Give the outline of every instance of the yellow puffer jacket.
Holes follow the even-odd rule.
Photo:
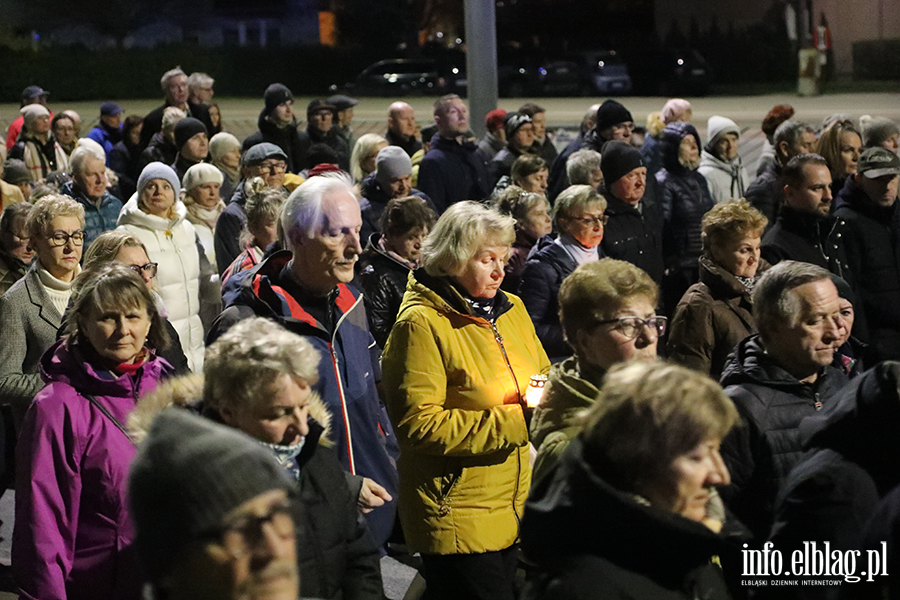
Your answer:
[[[411,273],[401,307],[383,354],[383,382],[388,409],[401,449],[398,467],[400,478],[399,513],[408,545],[412,551],[436,554],[480,553],[505,549],[517,541],[519,521],[530,484],[528,433],[519,399],[527,388],[531,375],[548,372],[550,364],[520,298],[500,292],[496,300],[504,311],[493,326],[485,319],[473,316],[461,294],[440,279],[430,277],[421,270]]]

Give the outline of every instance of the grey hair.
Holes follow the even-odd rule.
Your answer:
[[[311,386],[317,382],[320,353],[304,338],[287,330],[269,319],[255,317],[238,322],[207,349],[204,364],[204,389],[203,396],[205,404],[220,411],[224,408],[235,409],[252,405],[258,398],[267,396],[276,380],[282,375],[301,380]]]
[[[207,85],[212,86],[214,83],[214,79],[206,73],[200,72],[193,72],[187,79],[187,83],[189,90],[192,90],[203,85]]]
[[[161,78],[160,83],[162,91],[166,93],[168,86],[169,82],[174,78],[179,76],[183,76],[187,77],[186,73],[182,70],[180,66],[176,66],[175,68],[165,72]]]
[[[574,153],[567,159],[566,166],[566,171],[571,184],[589,184],[593,171],[601,171],[601,154],[595,150],[587,149],[582,149]]]
[[[84,164],[89,157],[102,162],[105,164],[106,159],[105,155],[101,156],[98,152],[89,146],[78,146],[73,152],[70,158],[70,171],[72,175],[80,174],[83,170]]]
[[[162,120],[161,128],[163,132],[169,132],[173,131],[176,124],[182,119],[186,118],[186,112],[179,108],[171,106],[165,109]]]
[[[456,276],[460,274],[469,260],[482,248],[489,245],[507,246],[507,259],[510,252],[511,245],[515,239],[514,220],[511,216],[501,214],[495,209],[489,208],[478,202],[470,201],[462,201],[454,204],[439,218],[434,227],[424,241],[422,249],[422,263],[427,273],[433,276]]]
[[[25,222],[32,207],[31,203],[25,202],[15,202],[3,209],[0,215],[0,234],[12,234],[17,232],[13,231],[13,226],[17,220],[22,219],[22,228],[25,229]],[[22,231],[17,233],[23,233]]]
[[[337,192],[345,192],[352,195],[352,182],[345,173],[328,173],[327,174],[311,177],[295,189],[288,198],[281,211],[281,224],[282,230],[290,241],[294,239],[299,235],[311,239],[315,236],[323,220],[322,202],[326,195]]]
[[[605,211],[607,206],[607,200],[589,185],[580,184],[570,186],[560,193],[555,202],[554,206],[553,219],[554,225],[558,230],[559,226],[559,219],[570,216],[575,209],[586,207],[589,203],[598,202],[601,206],[601,210]]]
[[[778,126],[773,135],[774,145],[777,147],[782,142],[786,142],[790,145],[794,145],[800,138],[802,134],[807,133],[815,134],[814,128],[807,124],[796,120],[787,120]]]
[[[752,294],[754,319],[758,328],[762,334],[765,325],[780,326],[778,325],[796,326],[802,306],[799,298],[791,291],[798,287],[806,284],[830,279],[831,275],[825,268],[809,263],[794,261],[782,261],[764,273],[755,286]]]

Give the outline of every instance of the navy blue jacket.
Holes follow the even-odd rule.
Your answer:
[[[370,478],[382,485],[393,497],[397,499],[398,481],[396,462],[399,451],[393,430],[376,388],[381,376],[378,348],[368,328],[363,299],[360,292],[341,283],[328,298],[329,319],[333,325],[321,322],[304,307],[304,299],[291,296],[284,289],[297,285],[289,280],[289,266],[292,256],[289,251],[281,251],[271,256],[246,273],[224,298],[225,309],[212,326],[208,340],[210,344],[238,321],[255,316],[269,318],[309,341],[320,354],[319,381],[313,388],[320,396],[332,415],[332,428],[336,451],[343,468],[351,473]],[[384,544],[392,530],[397,505],[393,501],[372,511],[366,516],[370,529],[379,546]]]
[[[99,205],[75,188],[73,181],[68,181],[61,189],[61,193],[74,199],[84,207],[85,213],[85,237],[83,251],[86,251],[90,244],[100,235],[117,227],[117,220],[123,205],[121,201],[107,191],[102,198]]]
[[[479,201],[487,198],[492,190],[486,165],[475,144],[467,141],[461,144],[451,139],[445,139],[436,134],[432,140],[432,145],[419,164],[418,188],[430,198],[438,214],[442,214],[454,203],[464,200],[472,200]]]

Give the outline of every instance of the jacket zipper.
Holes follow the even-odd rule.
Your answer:
[[[516,376],[511,366],[504,344],[502,336],[499,331],[494,322],[489,322],[504,359],[515,384],[517,395],[521,404],[522,398],[521,393]],[[517,467],[514,493],[512,499],[512,506],[517,525],[517,532],[520,525],[520,516],[517,509],[516,502],[519,491],[519,485],[522,466],[521,463],[521,454],[516,449]]]
[[[353,451],[349,414],[339,367],[338,358],[334,346],[339,328],[344,320],[357,306],[362,300],[362,295],[360,295],[352,307],[346,312],[342,314],[335,325],[331,340],[328,345],[331,356],[341,404],[341,408],[347,440],[348,457],[351,474],[356,475],[355,459]],[[331,310],[330,304],[327,310]]]

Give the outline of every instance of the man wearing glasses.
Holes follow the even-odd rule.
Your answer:
[[[271,143],[263,142],[250,147],[242,158],[242,179],[237,186],[230,201],[216,223],[214,239],[216,262],[220,276],[241,252],[239,238],[246,222],[245,205],[247,198],[246,182],[255,177],[262,178],[270,190],[282,190],[287,198],[287,191],[284,186],[288,157],[280,147]]]
[[[137,533],[135,545],[156,598],[172,600],[205,599],[230,600],[296,600],[299,595],[299,575],[297,566],[295,532],[289,495],[293,485],[281,467],[261,445],[248,436],[177,408],[170,408],[157,416],[132,465],[129,484],[130,507]]]

